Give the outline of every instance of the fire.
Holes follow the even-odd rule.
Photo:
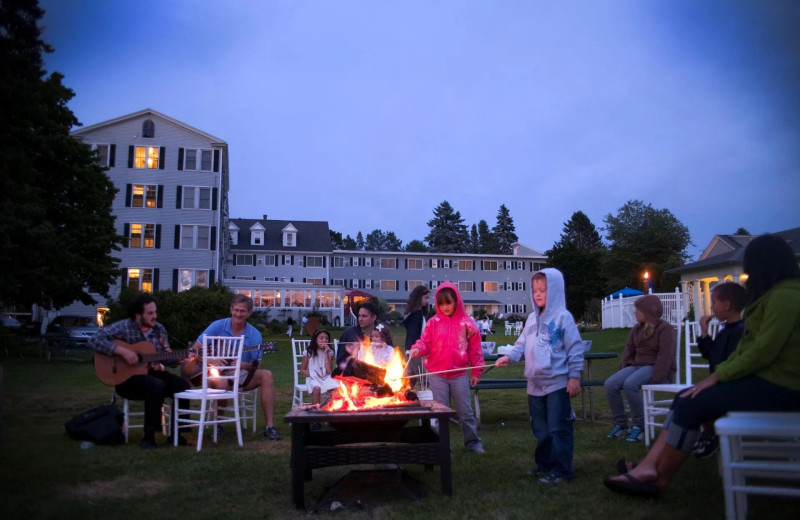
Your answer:
[[[406,363],[400,349],[395,347],[390,362],[384,367],[385,371],[384,383],[392,390],[392,396],[380,397],[369,394],[371,386],[367,381],[356,378],[337,376],[339,387],[330,400],[323,408],[328,411],[355,411],[405,403],[409,402],[401,391],[408,384],[403,378]],[[361,362],[380,367],[375,361],[371,346],[368,342],[360,346],[364,350]]]

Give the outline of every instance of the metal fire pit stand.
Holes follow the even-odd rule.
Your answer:
[[[304,481],[312,479],[312,469],[341,465],[418,463],[427,467],[440,466],[442,494],[452,495],[449,420],[457,414],[454,410],[435,402],[425,402],[415,406],[347,412],[321,412],[300,406],[292,409],[283,419],[291,425],[291,471],[293,501],[298,509],[304,509]],[[333,429],[311,432],[311,424],[316,422],[327,422],[335,425]],[[438,432],[431,427],[431,419],[438,419]]]

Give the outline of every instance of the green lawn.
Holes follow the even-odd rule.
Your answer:
[[[265,356],[265,366],[274,372],[277,391],[277,425],[286,439],[277,443],[262,438],[263,420],[256,434],[246,433],[244,449],[237,447],[233,433],[226,435],[218,447],[208,442],[199,454],[191,448],[162,447],[148,452],[137,447],[141,431],[132,432],[131,444],[117,447],[95,447],[84,451],[63,433],[65,420],[110,398],[112,390],[97,381],[90,362],[51,361],[38,357],[35,346],[26,347],[23,358],[13,353],[2,358],[2,438],[0,446],[0,519],[142,519],[183,517],[192,519],[257,518],[302,518],[308,513],[294,510],[290,495],[288,426],[281,421],[291,404],[292,366],[290,343],[285,335],[265,338],[279,342],[279,352]],[[524,390],[501,390],[481,393],[482,423],[480,431],[488,454],[480,456],[463,451],[460,428],[451,429],[454,497],[441,496],[438,473],[412,464],[405,467],[408,474],[424,483],[428,496],[418,503],[399,498],[387,504],[376,504],[367,512],[346,511],[347,518],[416,519],[443,518],[567,518],[571,520],[611,518],[644,519],[723,518],[723,498],[716,460],[689,460],[661,500],[643,500],[612,494],[601,485],[604,477],[612,474],[618,457],[642,458],[645,446],[606,438],[609,424],[576,421],[575,482],[554,488],[544,487],[522,476],[531,465],[534,441],[529,428]],[[794,518],[798,502],[785,499],[752,499],[752,518]],[[334,467],[314,471],[314,479],[306,484],[306,503],[310,506],[351,468]],[[583,338],[593,340],[593,351],[620,351],[628,334],[624,329],[586,333]],[[594,388],[595,406],[599,421],[610,421],[602,388]],[[594,364],[594,378],[603,378],[615,371],[618,360],[602,360]],[[493,369],[490,377],[521,377],[521,364],[504,369]],[[514,338],[497,335],[488,338],[502,346]],[[403,344],[403,329],[392,329],[396,344]],[[580,416],[580,397],[573,401]]]

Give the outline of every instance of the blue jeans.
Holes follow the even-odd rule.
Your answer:
[[[569,396],[565,388],[551,392],[544,396],[536,396],[528,395],[528,401],[532,432],[538,441],[535,450],[535,462],[538,470],[549,472],[556,476],[571,480],[574,476],[572,465],[574,444],[573,415]]]
[[[464,446],[469,449],[482,446],[482,442],[477,433],[477,425],[470,401],[469,378],[465,375],[447,379],[437,375],[430,375],[429,380],[430,387],[435,401],[449,407],[451,398],[452,397],[460,423],[464,439]]]
[[[642,386],[650,383],[654,366],[628,366],[621,369],[607,379],[604,385],[605,392],[612,416],[615,425],[625,428],[627,427],[627,419],[621,392],[624,389],[630,408],[632,425],[644,429],[644,412]]]

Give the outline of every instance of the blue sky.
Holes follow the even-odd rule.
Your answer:
[[[358,231],[393,231],[404,243],[427,236],[434,208],[447,199],[470,226],[484,220],[493,227],[501,203],[508,207],[521,243],[543,251],[553,246],[574,211],[584,211],[598,228],[628,200],[637,199],[671,211],[691,231],[694,258],[716,233],[732,233],[740,226],[757,233],[800,227],[800,3],[794,1],[630,0],[613,1],[363,1],[41,0],[45,13],[43,37],[56,51],[45,58],[48,71],[59,71],[76,94],[69,106],[85,126],[149,107],[226,140],[230,148],[230,208],[232,217],[328,221],[331,229],[354,237]]]

